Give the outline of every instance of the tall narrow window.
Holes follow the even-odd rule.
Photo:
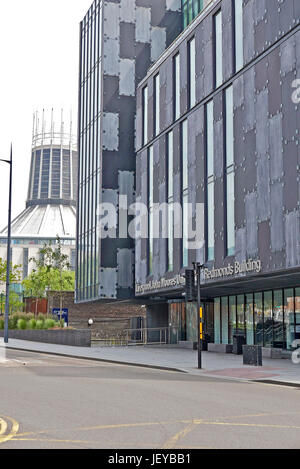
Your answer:
[[[215,86],[218,87],[222,84],[223,80],[223,55],[222,32],[222,14],[220,10],[214,17],[214,33],[215,55]]]
[[[153,205],[154,201],[153,197],[154,181],[154,171],[153,150],[153,146],[151,146],[148,151],[148,162],[149,166],[148,169],[148,195],[149,217],[149,221],[148,225],[149,227],[149,236],[148,234],[149,242],[148,262],[149,270],[149,275],[153,274],[153,235],[154,231],[153,226],[153,217],[154,219],[153,210]]]
[[[214,108],[213,101],[210,101],[206,107],[206,165],[207,197],[207,258],[209,261],[214,259],[214,113]]]
[[[143,90],[143,106],[142,104],[143,110],[143,145],[145,145],[147,143],[148,139],[148,87],[146,86]]]
[[[234,187],[235,183],[234,160],[234,128],[233,105],[233,87],[231,86],[225,91],[226,111],[226,161],[225,165],[226,175],[226,211],[227,233],[226,239],[227,243],[227,255],[229,256],[234,255],[235,251],[235,191]]]
[[[243,66],[244,61],[243,44],[243,0],[234,0],[234,19],[235,27],[234,25],[235,31],[235,69],[237,73]]]
[[[173,210],[174,198],[173,170],[174,166],[173,140],[173,130],[167,134],[167,192],[168,214],[168,256],[167,267],[168,271],[173,271],[173,264],[174,242],[174,214]]]
[[[196,57],[195,42],[195,38],[194,38],[189,41],[188,46],[188,50],[189,66],[188,70],[189,86],[189,107],[192,108],[196,103]]]
[[[173,62],[173,83],[174,89],[173,87],[174,93],[173,92],[174,97],[174,120],[177,120],[180,116],[180,55],[178,54],[174,57]]]
[[[182,223],[182,262],[183,267],[187,267],[188,265],[188,225],[189,227],[188,198],[189,194],[188,193],[188,124],[186,119],[182,124],[181,131],[182,155]]]
[[[160,130],[160,76],[158,73],[154,78],[154,133],[156,137],[159,134]]]

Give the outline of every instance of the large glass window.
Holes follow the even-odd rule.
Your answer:
[[[228,301],[228,297],[224,297],[221,299],[222,311],[222,316],[221,314],[222,320],[221,322],[222,326],[222,344],[228,344],[229,342],[228,331],[229,333],[229,321],[228,323],[229,316]]]
[[[147,143],[148,139],[148,87],[146,86],[143,90],[142,94],[143,98],[143,141],[143,145],[145,145]]]
[[[263,329],[264,324],[263,319],[264,321],[263,310],[263,294],[261,293],[255,293],[254,298],[254,310],[255,332],[255,344],[258,345],[263,345],[264,333]]]
[[[188,229],[189,225],[188,200],[189,193],[188,195],[188,130],[187,119],[182,124],[181,130],[182,132],[182,139],[181,137],[182,145],[182,214],[183,212],[182,221],[182,256],[183,254],[182,263],[183,267],[188,267]]]
[[[295,339],[298,340],[300,339],[300,288],[296,288],[295,293]]]
[[[246,321],[246,330],[247,344],[252,345],[254,345],[254,319],[253,298],[253,294],[247,294],[246,297],[245,319]]]
[[[149,261],[149,274],[151,275],[153,272],[153,235],[154,231],[153,222],[153,205],[154,201],[153,199],[154,193],[153,195],[154,187],[154,171],[153,150],[153,146],[151,146],[148,151],[149,173],[149,181],[148,194],[149,216],[149,253],[148,257]]]
[[[203,9],[204,4],[204,0],[182,0],[183,23],[183,28],[186,28],[188,25]]]
[[[228,331],[229,339],[229,344],[233,344],[233,335],[236,334],[237,330],[237,320],[236,301],[236,297],[234,296],[230,296],[229,299],[229,333]]]
[[[244,299],[244,295],[239,295],[237,298],[237,333],[240,335],[244,335],[245,333],[245,310]]]
[[[206,118],[207,138],[206,153],[207,151],[206,165],[207,169],[206,173],[207,183],[207,256],[208,260],[214,260],[214,192],[214,130],[213,101],[210,101],[206,107]]]
[[[214,340],[216,344],[220,344],[221,342],[221,302],[220,298],[216,298],[215,300],[214,298]]]
[[[173,91],[174,89],[173,97],[174,101],[174,120],[177,120],[180,116],[180,56],[178,53],[173,59],[173,81],[174,85]]]
[[[236,72],[240,70],[243,66],[244,59],[243,46],[243,0],[234,0],[234,7],[235,29],[235,66]]]
[[[273,294],[270,290],[269,292],[264,292],[264,345],[267,347],[271,347],[273,342]]]
[[[274,338],[273,345],[274,347],[283,348],[284,344],[283,321],[283,291],[281,290],[276,290],[278,291],[274,291],[274,295],[273,318],[273,322]]]
[[[160,76],[161,75],[157,74],[154,79],[154,133],[156,137],[159,133],[160,129]]]
[[[222,13],[220,10],[214,17],[214,34],[215,56],[215,86],[218,87],[222,84],[223,80],[223,55],[222,32]]]
[[[167,168],[166,172],[167,176],[167,192],[168,214],[168,256],[167,267],[168,271],[173,271],[173,262],[174,240],[174,214],[173,210],[174,198],[173,172],[173,165],[174,167],[173,158],[174,158],[173,151],[173,130],[167,134]]]
[[[189,41],[188,46],[188,51],[189,65],[188,69],[189,87],[189,107],[191,108],[195,106],[196,102],[196,57],[195,42],[195,38],[194,38]]]
[[[226,165],[226,210],[227,234],[226,238],[227,242],[227,255],[229,256],[234,255],[235,251],[235,190],[234,153],[234,136],[233,113],[233,87],[231,86],[225,91],[226,113]]]
[[[285,329],[286,343],[286,347],[288,350],[292,350],[292,344],[296,337],[295,332],[295,314],[294,289],[286,289],[284,292],[284,313]]]

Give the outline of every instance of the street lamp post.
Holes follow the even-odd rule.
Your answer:
[[[202,359],[203,337],[203,311],[201,305],[201,269],[205,266],[195,262],[193,263],[194,267],[194,270],[197,281],[197,305],[198,327],[198,369],[202,369]]]
[[[9,312],[9,301],[10,279],[10,274],[11,252],[11,217],[12,195],[12,169],[13,165],[12,150],[12,146],[11,144],[10,160],[0,159],[1,162],[4,162],[10,165],[9,193],[8,214],[8,224],[7,247],[7,259],[6,282],[6,290],[5,313],[4,337],[4,343],[8,343],[8,334]]]

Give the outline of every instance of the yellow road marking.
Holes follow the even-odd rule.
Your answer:
[[[179,439],[183,438],[193,431],[196,426],[196,425],[200,424],[197,422],[196,424],[193,422],[186,427],[182,430],[176,434],[171,438],[163,445],[162,449],[171,449],[175,447]]]
[[[1,418],[0,419],[0,435],[2,435],[6,433],[7,429],[7,422]]]
[[[19,423],[15,420],[9,417],[3,417],[7,420],[12,424],[12,427],[10,433],[6,434],[4,434],[1,436],[0,437],[0,444],[1,444],[8,441],[13,439],[17,434],[19,430]]]

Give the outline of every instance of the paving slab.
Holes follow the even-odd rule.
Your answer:
[[[156,368],[183,372],[201,376],[211,376],[242,380],[269,381],[300,386],[300,364],[294,364],[292,360],[263,358],[263,367],[243,366],[243,356],[207,352],[203,352],[203,370],[197,370],[197,351],[166,346],[139,346],[117,347],[93,347],[89,348],[47,344],[11,339],[6,347],[2,339],[0,343],[0,357],[5,361],[5,347],[9,348],[37,352],[103,361],[128,365]]]

